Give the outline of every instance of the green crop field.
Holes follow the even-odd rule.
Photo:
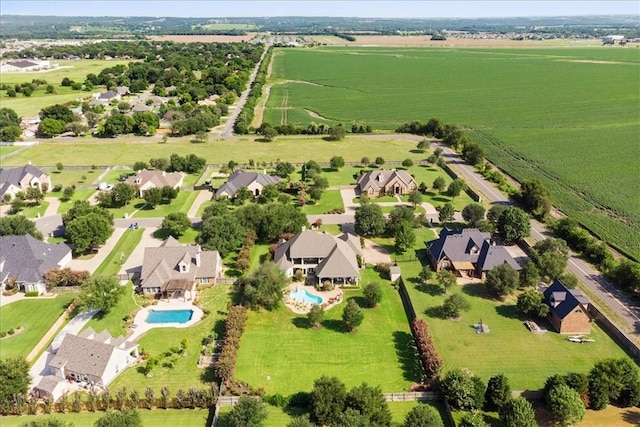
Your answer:
[[[335,48],[275,50],[271,93],[264,116],[264,122],[306,124],[312,121],[323,122],[317,116],[333,122],[371,124],[376,130],[394,130],[400,123],[437,117],[446,123],[454,123],[468,130],[470,137],[482,145],[493,162],[519,180],[539,178],[550,188],[556,206],[574,217],[599,236],[633,257],[640,259],[640,190],[638,146],[640,131],[640,49],[570,48],[537,49],[363,48]]]

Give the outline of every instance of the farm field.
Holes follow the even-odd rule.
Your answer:
[[[28,298],[24,300],[15,302],[6,306],[0,307],[0,320],[1,330],[5,332],[12,328],[23,327],[20,332],[11,337],[5,337],[0,344],[0,358],[19,357],[26,357],[72,301],[75,295],[71,293],[58,295],[54,298]],[[38,313],[37,317],[33,313]]]
[[[446,48],[432,49],[400,48],[332,47],[300,50],[288,49],[277,50],[274,56],[271,95],[264,113],[264,121],[275,124],[284,122],[306,124],[317,121],[370,124],[377,130],[394,130],[400,123],[437,117],[446,123],[454,123],[468,130],[469,136],[484,147],[490,159],[517,179],[539,178],[550,188],[556,206],[579,220],[592,231],[626,253],[640,259],[640,181],[638,177],[637,137],[640,132],[640,94],[637,89],[640,79],[640,49],[573,48],[517,49],[460,49]]]
[[[345,301],[326,311],[322,330],[307,329],[305,315],[294,315],[289,309],[283,306],[271,312],[250,312],[240,347],[235,377],[250,384],[254,388],[263,387],[268,394],[279,393],[286,395],[312,388],[313,381],[323,375],[336,376],[342,380],[349,389],[364,382],[381,387],[384,392],[406,392],[411,384],[420,380],[419,370],[412,338],[399,294],[390,285],[390,281],[381,279],[376,272],[369,268],[362,271],[362,286],[377,280],[383,291],[383,300],[376,309],[364,309],[364,321],[355,334],[344,332],[341,317],[347,299],[355,297],[357,302],[362,291],[345,291]]]

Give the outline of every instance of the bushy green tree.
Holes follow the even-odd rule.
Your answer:
[[[332,425],[338,418],[344,409],[347,396],[346,386],[337,377],[331,377],[324,376],[315,380],[311,393],[311,417],[318,425]]]
[[[531,257],[537,266],[542,277],[547,281],[551,281],[561,276],[566,268],[568,260],[569,250],[564,240],[553,238],[547,238],[536,243],[531,252]]]
[[[497,223],[497,230],[499,235],[507,242],[517,242],[529,236],[531,232],[530,220],[527,214],[520,208],[508,208],[501,213]]]
[[[118,304],[120,298],[124,293],[124,289],[116,278],[105,276],[94,276],[85,281],[82,285],[80,294],[77,300],[78,306],[85,309],[96,309],[101,311],[107,313]]]
[[[477,227],[484,218],[485,214],[485,207],[478,203],[471,203],[463,208],[462,213],[463,219],[469,223],[473,227]]]
[[[459,293],[455,293],[445,299],[442,308],[443,313],[446,317],[455,318],[459,317],[462,312],[470,310],[471,306],[469,302]]]
[[[509,399],[505,402],[499,412],[499,416],[502,426],[507,427],[537,427],[537,422],[535,418],[535,414],[532,404],[525,399],[521,397]]]
[[[439,192],[443,191],[446,187],[446,183],[445,179],[441,176],[439,176],[435,178],[433,182],[432,187]]]
[[[511,389],[507,377],[503,374],[499,374],[490,378],[487,385],[484,402],[484,410],[491,412],[497,412],[511,396]]]
[[[382,211],[379,205],[371,203],[364,205],[358,207],[355,212],[355,229],[356,233],[362,236],[377,236],[384,233],[386,224]]]
[[[509,295],[515,291],[519,284],[519,275],[517,271],[507,263],[504,263],[496,266],[487,272],[485,284],[488,291],[495,296],[502,298]]]
[[[226,418],[227,423],[231,427],[257,427],[262,426],[264,421],[267,419],[268,413],[265,404],[253,397],[248,396],[241,396],[237,404],[233,408]]]
[[[345,163],[344,158],[340,156],[333,156],[330,160],[330,165],[332,169],[338,170],[344,167]]]
[[[585,407],[578,392],[570,388],[567,385],[561,384],[552,389],[549,393],[548,398],[548,408],[553,415],[555,420],[562,426],[575,425],[582,421],[585,415],[586,411]]]
[[[166,230],[172,237],[178,238],[187,230],[192,226],[191,221],[185,213],[181,212],[174,212],[169,214],[164,218],[162,222],[161,229]]]
[[[287,283],[287,279],[283,271],[274,262],[268,261],[259,266],[254,272],[241,282],[243,299],[247,306],[254,309],[263,308],[269,310],[276,308],[280,303],[283,297],[283,289]]]
[[[438,284],[445,295],[448,289],[453,286],[457,285],[457,280],[455,275],[451,271],[443,269],[437,273],[436,278]]]
[[[364,288],[363,295],[364,300],[367,307],[371,308],[376,307],[378,303],[382,300],[382,290],[378,282],[374,282],[369,284]]]
[[[467,411],[482,408],[486,386],[481,381],[477,382],[472,372],[467,369],[453,369],[445,374],[441,379],[439,383],[439,389],[442,395],[449,403],[454,408]]]
[[[228,214],[221,216],[212,216],[204,219],[198,235],[195,241],[207,250],[217,250],[223,256],[237,249],[243,243],[246,232],[246,229],[241,224],[236,216]]]
[[[537,285],[540,280],[540,275],[537,267],[534,262],[530,260],[523,266],[519,273],[519,287],[524,288]]]
[[[4,407],[5,405],[9,406],[12,401],[14,395],[19,394],[26,395],[30,382],[29,365],[24,358],[4,358],[0,360],[0,405]]]
[[[23,215],[10,215],[6,216],[0,217],[0,236],[15,235],[30,235],[38,240],[42,240],[42,234],[36,227],[35,223],[27,218]]]
[[[357,304],[354,299],[349,299],[345,307],[342,315],[342,319],[349,332],[354,332],[364,319],[364,314],[361,309]]]
[[[138,412],[134,409],[127,409],[129,410],[114,411],[108,412],[94,423],[94,427],[142,427],[142,421]]]
[[[324,318],[324,308],[318,304],[314,304],[311,309],[307,315],[307,319],[310,327],[318,329],[322,326],[322,322]]]
[[[628,358],[615,359],[611,358],[600,361],[596,363],[589,373],[589,404],[592,409],[600,410],[605,408],[608,404],[614,402],[623,407],[636,406],[640,401],[640,378],[637,366]]]
[[[346,399],[346,408],[357,411],[361,418],[365,419],[373,426],[387,426],[391,424],[392,416],[387,403],[379,386],[373,387],[365,383],[355,387],[348,392]]]
[[[452,204],[448,202],[438,208],[438,217],[440,222],[448,222],[453,220],[454,218],[455,210]]]
[[[402,222],[399,227],[396,231],[395,236],[395,248],[397,252],[401,254],[406,252],[414,246],[416,242],[416,238],[415,233],[411,224],[407,222]]]
[[[435,408],[428,404],[419,404],[413,408],[405,417],[403,427],[445,427],[439,413]]]
[[[83,254],[98,246],[104,245],[113,232],[113,220],[108,220],[103,216],[97,213],[93,212],[78,217],[65,224],[65,232],[68,239],[73,246],[76,253]]]

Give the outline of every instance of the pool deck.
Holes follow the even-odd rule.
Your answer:
[[[138,311],[134,319],[132,327],[132,332],[126,339],[132,341],[137,339],[148,331],[154,328],[164,328],[168,327],[175,328],[185,328],[190,327],[197,323],[202,319],[203,313],[201,309],[194,305],[189,301],[182,301],[173,299],[168,301],[162,300],[155,305],[151,305]],[[167,310],[193,310],[192,318],[187,323],[158,323],[150,324],[146,322],[150,310],[160,311]]]
[[[288,294],[293,291],[300,290],[305,290],[309,293],[315,296],[321,297],[323,300],[322,307],[326,310],[330,309],[341,302],[343,298],[343,292],[338,286],[332,291],[324,291],[322,292],[317,290],[312,286],[305,285],[303,282],[294,282],[287,286],[284,291],[285,295],[285,305],[292,311],[297,314],[306,314],[311,310],[312,304],[301,302],[289,297]]]

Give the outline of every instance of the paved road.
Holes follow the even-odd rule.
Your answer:
[[[613,309],[627,324],[626,330],[639,338],[640,334],[640,308],[604,278],[590,265],[578,257],[575,253],[571,253],[568,262],[568,269],[596,294],[602,301]],[[443,156],[451,167],[476,189],[482,193],[487,200],[493,203],[511,204],[507,196],[502,193],[475,171],[473,167],[464,163],[456,153],[445,145],[440,145],[443,149]],[[531,224],[532,228],[531,235],[537,241],[542,240],[550,236],[549,232],[538,222],[534,220]]]

